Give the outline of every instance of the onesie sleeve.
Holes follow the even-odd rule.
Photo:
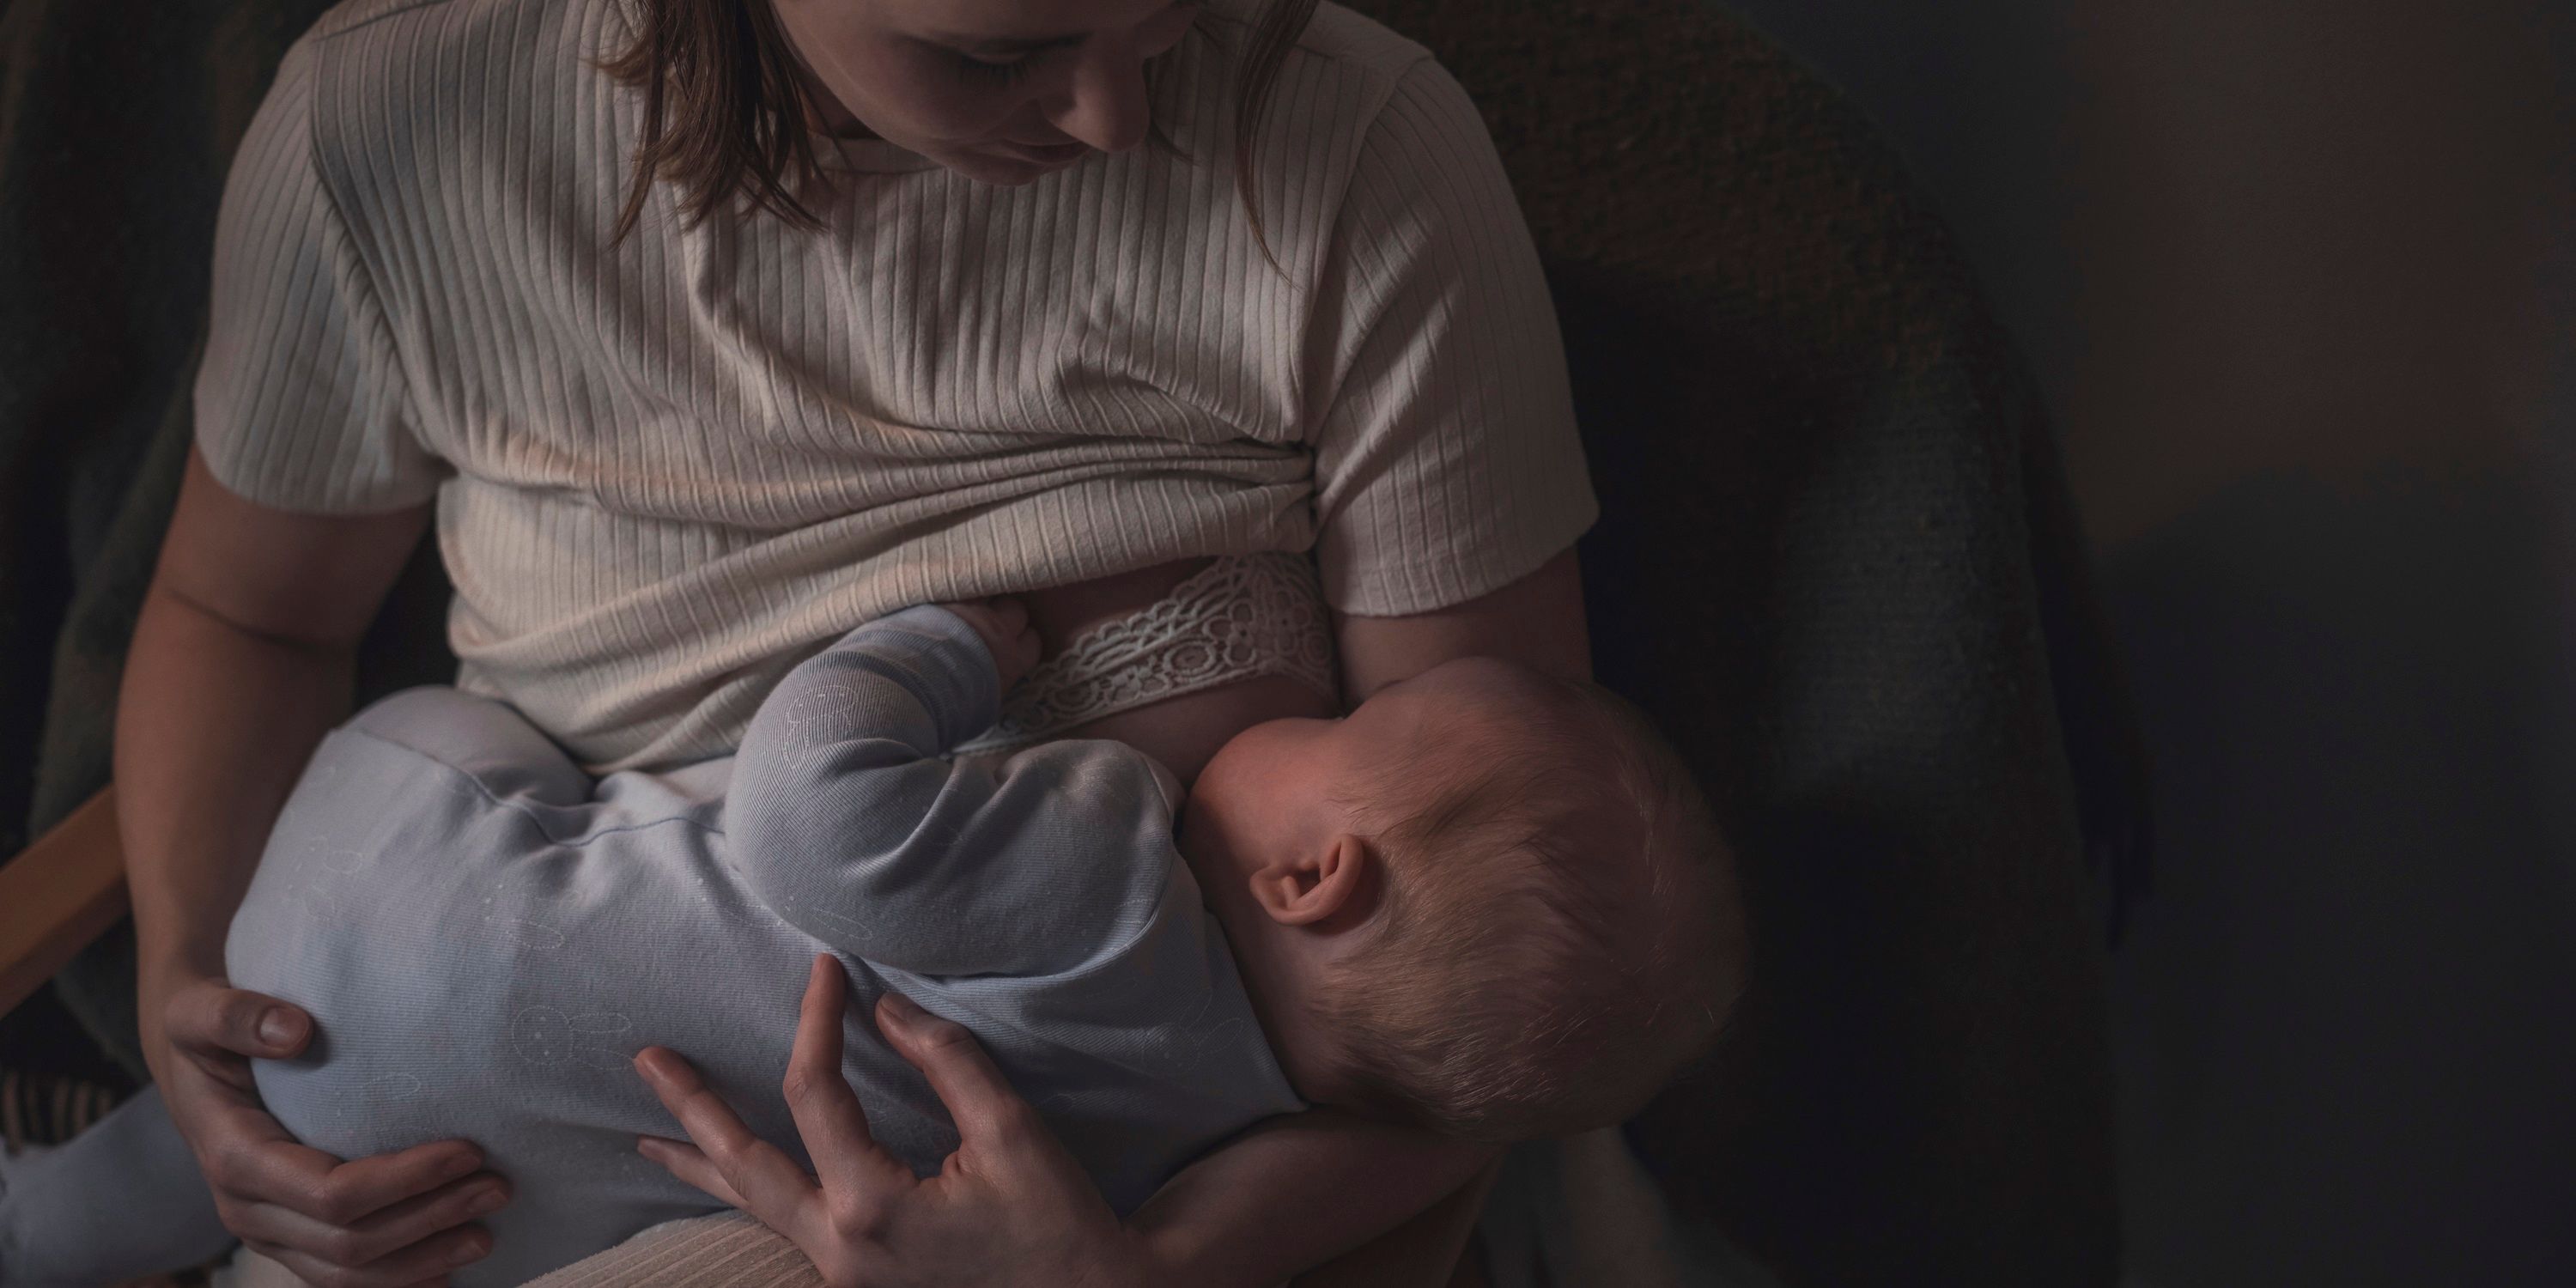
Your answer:
[[[993,660],[970,626],[944,609],[924,605],[866,624],[791,671],[757,711],[735,761],[724,817],[727,858],[755,894],[779,916],[831,947],[878,965],[925,976],[1048,976],[1073,971],[1135,938],[1154,918],[1173,883],[1170,788],[1143,753],[1107,740],[1050,742],[1005,758],[946,758],[947,751],[993,724],[1000,704]]]
[[[192,391],[197,445],[213,475],[230,490],[261,505],[307,513],[347,515],[389,512],[426,502],[449,470],[421,444],[403,371],[370,271],[318,164],[315,136],[321,46],[308,37],[290,46],[234,157],[218,209],[207,341]]]
[[[1325,405],[1315,430],[1319,570],[1327,598],[1341,612],[1385,616],[1425,612],[1471,599],[1517,580],[1569,546],[1598,517],[1574,418],[1557,320],[1531,239],[1482,118],[1453,76],[1426,57],[1407,68],[1363,140],[1317,287],[1315,350],[1326,364]]]

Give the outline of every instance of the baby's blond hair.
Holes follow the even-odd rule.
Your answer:
[[[1319,1016],[1340,1044],[1342,1068],[1366,1101],[1454,1137],[1491,1142],[1563,1135],[1622,1122],[1713,1044],[1742,987],[1746,941],[1729,852],[1690,771],[1636,709],[1602,687],[1522,672],[1528,699],[1511,713],[1444,712],[1406,754],[1391,755],[1338,798],[1364,828],[1382,885],[1375,926],[1316,993]]]

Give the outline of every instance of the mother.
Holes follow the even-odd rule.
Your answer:
[[[1570,674],[1588,667],[1572,542],[1593,519],[1551,307],[1526,233],[1475,108],[1423,49],[1335,5],[1271,0],[349,0],[295,43],[236,157],[219,218],[211,334],[197,389],[197,443],[125,674],[115,768],[141,948],[145,1053],[236,1234],[314,1280],[377,1286],[424,1281],[478,1246],[465,1202],[492,1183],[469,1142],[341,1162],[292,1142],[249,1093],[246,1058],[300,1050],[314,1035],[300,1011],[224,984],[223,933],[286,792],[318,736],[348,710],[355,644],[432,521],[456,594],[448,626],[465,687],[513,703],[596,773],[720,756],[785,669],[856,622],[908,603],[1028,590],[1035,617],[1062,630],[1151,600],[1203,555],[1311,549],[1334,620],[1346,702],[1459,653],[1497,653]],[[1205,748],[1294,698],[1254,681]]]

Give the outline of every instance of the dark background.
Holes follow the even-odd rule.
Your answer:
[[[2371,0],[1735,0],[1740,8],[1847,89],[1888,131],[1952,222],[2004,319],[2032,359],[2061,433],[2157,768],[2158,886],[2113,960],[2124,1213],[2134,1287],[2576,1283],[2576,504],[2576,5]]]
[[[2576,832],[2576,337],[2576,5],[2528,0],[1732,0],[1854,95],[1894,139],[1943,210],[2037,373],[2064,443],[2157,767],[2158,884],[2112,961],[2124,1205],[2133,1287],[2576,1283]]]

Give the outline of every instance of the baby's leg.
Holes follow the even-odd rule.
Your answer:
[[[192,1152],[175,1128],[156,1089],[146,1089],[68,1143],[0,1160],[0,1286],[7,1288],[85,1288],[198,1266],[216,1257],[235,1241],[222,1222]],[[491,770],[491,790],[569,806],[585,799],[590,781],[561,752],[506,706],[444,688],[421,688],[386,698],[355,717],[350,726],[377,739],[402,742],[466,768]],[[384,797],[361,792],[357,809],[382,809]],[[299,785],[300,798],[330,786],[326,765],[322,781]]]
[[[345,725],[349,730],[405,746],[467,774],[496,796],[515,797],[550,805],[576,807],[589,801],[595,783],[555,744],[509,705],[444,686],[424,686],[389,695],[354,715]]]
[[[186,1142],[176,1130],[156,1090],[146,1089],[66,1144],[0,1160],[0,1283],[13,1288],[86,1288],[199,1265],[214,1258],[234,1241],[217,1216],[211,1193]]]

